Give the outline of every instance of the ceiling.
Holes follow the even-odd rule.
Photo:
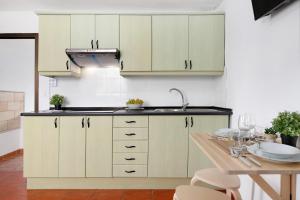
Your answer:
[[[144,11],[194,11],[213,10],[220,4],[222,0],[0,0],[0,11],[44,11],[42,10],[69,11],[75,10],[82,11],[88,10],[99,11],[132,11],[137,10]]]

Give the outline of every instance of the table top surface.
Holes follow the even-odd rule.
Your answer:
[[[254,164],[250,168],[244,164],[238,159],[231,156],[228,152],[228,148],[230,147],[230,143],[225,141],[221,141],[213,138],[208,134],[204,133],[203,134],[197,133],[199,134],[191,134],[192,139],[200,149],[212,162],[218,168],[222,171],[229,174],[300,174],[300,163],[295,163],[281,164],[268,161],[261,159],[250,154],[246,156],[254,158],[261,163],[262,166],[260,167]]]

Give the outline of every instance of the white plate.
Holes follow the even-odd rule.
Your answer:
[[[267,160],[272,162],[281,163],[296,163],[300,162],[300,154],[297,154],[292,157],[284,158],[280,158],[270,154],[266,154],[258,148],[257,144],[255,144],[248,147],[247,148],[248,152],[256,156],[265,160]]]
[[[287,145],[277,143],[267,142],[262,142],[260,143],[260,147],[258,150],[265,155],[270,157],[279,158],[290,158],[300,154],[300,150],[297,148]],[[258,144],[254,144],[256,145],[256,148],[258,148]]]

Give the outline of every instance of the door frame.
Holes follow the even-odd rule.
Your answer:
[[[38,63],[38,54],[39,38],[39,34],[37,33],[0,33],[0,39],[34,39],[35,43],[35,58],[34,77],[34,110],[35,112],[39,110],[39,82]]]

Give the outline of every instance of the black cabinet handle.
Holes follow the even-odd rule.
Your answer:
[[[68,71],[69,69],[69,60],[66,61],[66,67]]]
[[[124,121],[129,124],[134,123],[136,123],[136,121]]]
[[[191,126],[192,128],[194,124],[193,120],[193,117],[191,117]]]
[[[124,135],[129,136],[135,136],[137,134],[133,133],[127,133]]]
[[[82,118],[82,123],[81,124],[83,129],[84,127],[84,118]]]
[[[192,69],[192,60],[190,60],[190,69]]]
[[[187,69],[188,65],[187,60],[185,60],[185,69]]]
[[[125,160],[130,161],[137,160],[134,158],[125,158]]]
[[[90,118],[87,119],[87,125],[89,129],[90,127]]]
[[[123,61],[121,61],[121,70],[123,70]]]
[[[137,171],[133,170],[129,170],[131,171],[125,170],[126,173],[135,173]]]
[[[57,125],[57,119],[59,118],[55,118],[54,123],[55,128],[59,127]]]
[[[91,44],[92,50],[94,48],[93,44],[93,40],[91,40]]]
[[[99,43],[97,39],[96,44],[97,49],[99,49]]]
[[[135,148],[137,147],[133,145],[131,146],[125,146],[126,148],[131,149],[131,148]]]
[[[186,116],[185,121],[185,128],[189,127],[188,126],[188,118]]]

